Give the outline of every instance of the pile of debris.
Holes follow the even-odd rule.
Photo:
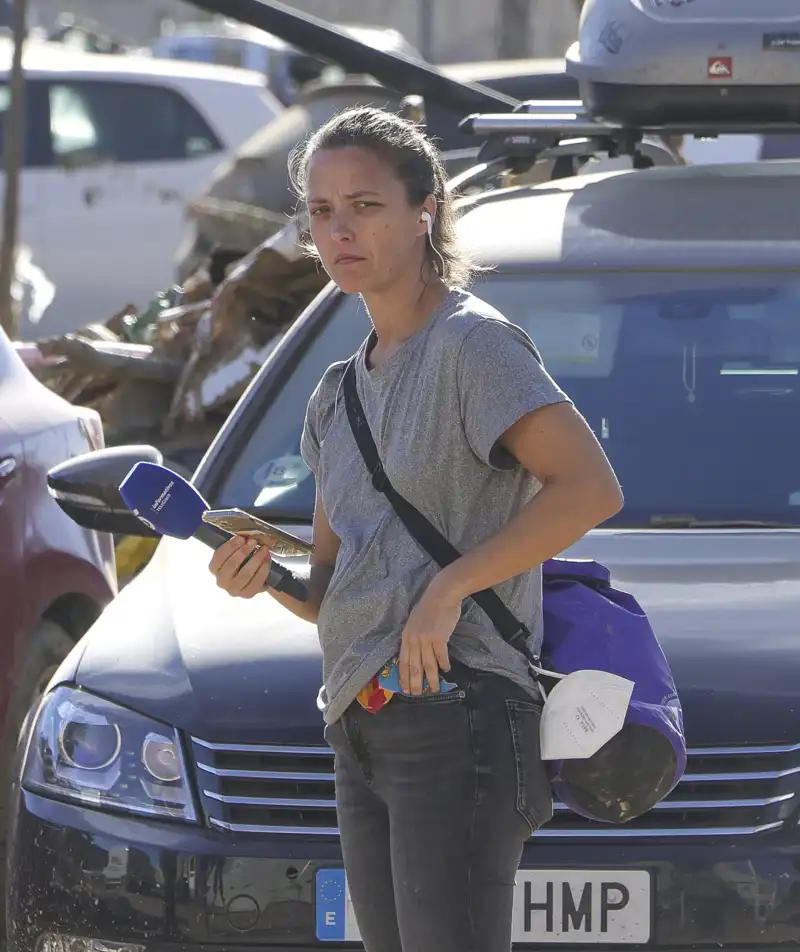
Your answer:
[[[35,341],[36,359],[26,358],[33,371],[45,384],[71,402],[96,408],[104,422],[107,446],[144,441],[158,447],[168,460],[192,470],[214,437],[220,425],[278,340],[329,279],[302,247],[302,234],[307,223],[298,215],[243,258],[230,262],[223,276],[203,267],[182,285],[159,294],[142,313],[129,306],[102,324],[94,324],[74,332]]]

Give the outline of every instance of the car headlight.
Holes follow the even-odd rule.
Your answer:
[[[135,813],[197,822],[197,814],[188,782],[180,740],[176,730],[144,716],[78,689],[63,686],[57,688],[43,700],[31,733],[23,773],[23,785],[26,789],[75,801],[89,806],[114,808]]]

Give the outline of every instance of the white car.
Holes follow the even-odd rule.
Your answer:
[[[146,55],[101,55],[69,50],[58,44],[29,41],[24,62],[27,77],[25,165],[22,176],[20,241],[32,250],[32,260],[55,286],[55,296],[37,328],[21,327],[22,335],[59,333],[96,320],[104,320],[130,302],[141,307],[174,280],[174,256],[183,232],[186,202],[202,190],[216,167],[241,143],[284,109],[265,87],[264,78],[253,71],[155,59]],[[9,105],[10,41],[0,39],[0,131]]]

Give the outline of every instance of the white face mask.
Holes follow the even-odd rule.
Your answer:
[[[540,726],[541,755],[543,760],[585,759],[592,756],[622,729],[634,687],[634,682],[606,671],[590,669],[582,669],[565,676],[534,667],[537,674],[560,679],[546,696]]]

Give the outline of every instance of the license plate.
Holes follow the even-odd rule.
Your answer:
[[[653,899],[651,874],[648,870],[592,869],[558,869],[554,870],[520,870],[516,879],[514,902],[512,938],[515,943],[536,944],[646,944],[652,939]],[[319,869],[316,878],[316,936],[319,941],[361,941],[343,869]]]

